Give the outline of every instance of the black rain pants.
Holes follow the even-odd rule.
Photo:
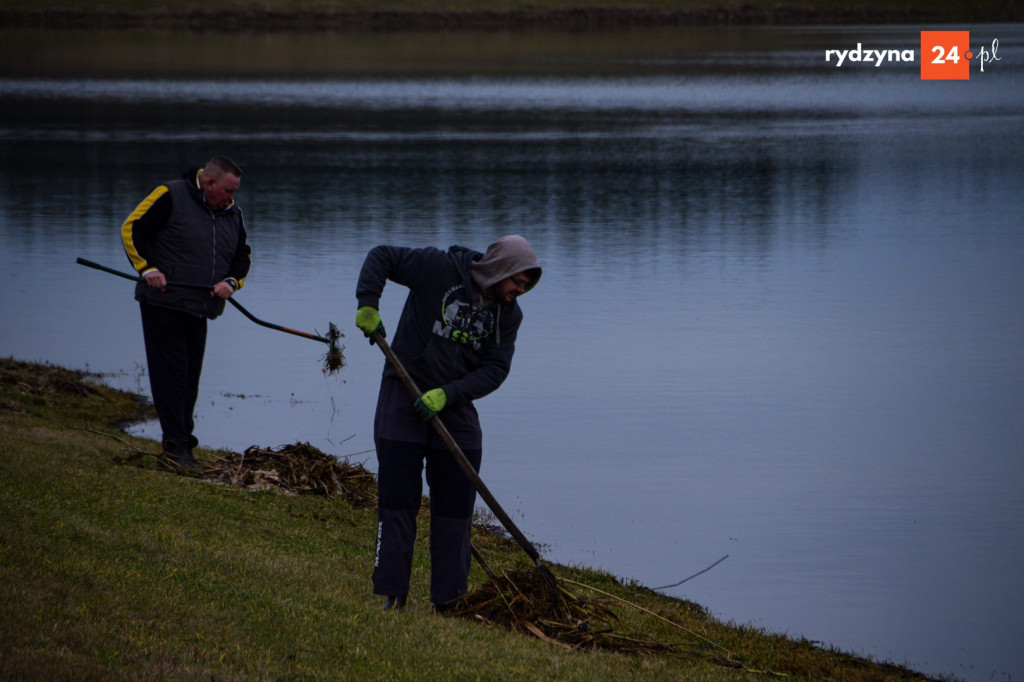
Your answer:
[[[403,596],[409,593],[413,550],[417,533],[416,518],[422,499],[424,468],[430,496],[430,515],[431,601],[438,606],[447,606],[466,593],[471,559],[470,534],[476,491],[430,423],[421,419],[413,406],[414,400],[398,379],[386,378],[382,381],[375,422],[375,439],[378,461],[378,526],[372,590],[379,595]],[[475,470],[479,471],[482,455],[480,426],[476,411],[471,403],[444,409],[439,415]]]
[[[207,320],[182,311],[140,303],[144,340],[153,402],[160,422],[164,450],[178,456],[189,456],[198,442],[194,435],[194,414],[207,337]]]

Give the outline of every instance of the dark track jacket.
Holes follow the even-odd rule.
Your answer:
[[[483,254],[460,246],[452,246],[446,251],[430,247],[417,249],[393,246],[377,246],[368,253],[360,273],[356,293],[359,306],[377,307],[387,279],[410,289],[391,347],[422,391],[444,388],[449,405],[454,406],[480,398],[497,389],[509,373],[518,330],[524,316],[517,302],[502,304],[488,299],[480,306],[473,305],[473,282],[469,264],[482,258]],[[386,362],[384,377],[397,376]]]
[[[140,282],[135,288],[135,298],[143,303],[184,311],[197,316],[212,319],[224,312],[224,300],[210,296],[210,291],[173,286],[173,282],[214,286],[219,281],[234,280],[236,290],[242,287],[251,263],[251,250],[247,243],[242,211],[233,202],[225,209],[214,212],[207,206],[198,182],[198,168],[186,172],[182,179],[170,181],[157,187],[136,208],[123,224],[121,233],[124,249],[133,267],[141,276],[155,269],[163,273],[170,284],[163,293]]]

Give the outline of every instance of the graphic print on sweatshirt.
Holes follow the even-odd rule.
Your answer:
[[[442,301],[442,319],[434,322],[433,333],[441,337],[457,342],[471,345],[475,350],[479,350],[482,340],[493,332],[495,324],[495,314],[493,306],[474,309],[470,303],[459,298],[458,294],[465,291],[465,286],[456,285],[445,292]]]

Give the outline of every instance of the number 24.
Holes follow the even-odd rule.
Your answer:
[[[936,45],[931,48],[931,51],[938,54],[932,61],[933,64],[943,64],[949,61],[955,64],[960,61],[960,57],[957,46],[955,45],[950,48],[947,53],[941,45]]]

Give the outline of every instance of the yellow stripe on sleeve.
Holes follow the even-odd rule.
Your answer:
[[[139,253],[134,242],[134,223],[143,216],[158,199],[169,191],[166,186],[162,185],[155,189],[139,204],[122,225],[121,236],[125,251],[136,271],[140,273],[149,267],[147,261]]]
[[[238,282],[238,286],[236,290],[240,290],[244,285],[246,277],[243,278],[235,280]],[[252,251],[249,247],[249,252],[247,256],[249,261],[250,266],[251,268],[252,256]]]

